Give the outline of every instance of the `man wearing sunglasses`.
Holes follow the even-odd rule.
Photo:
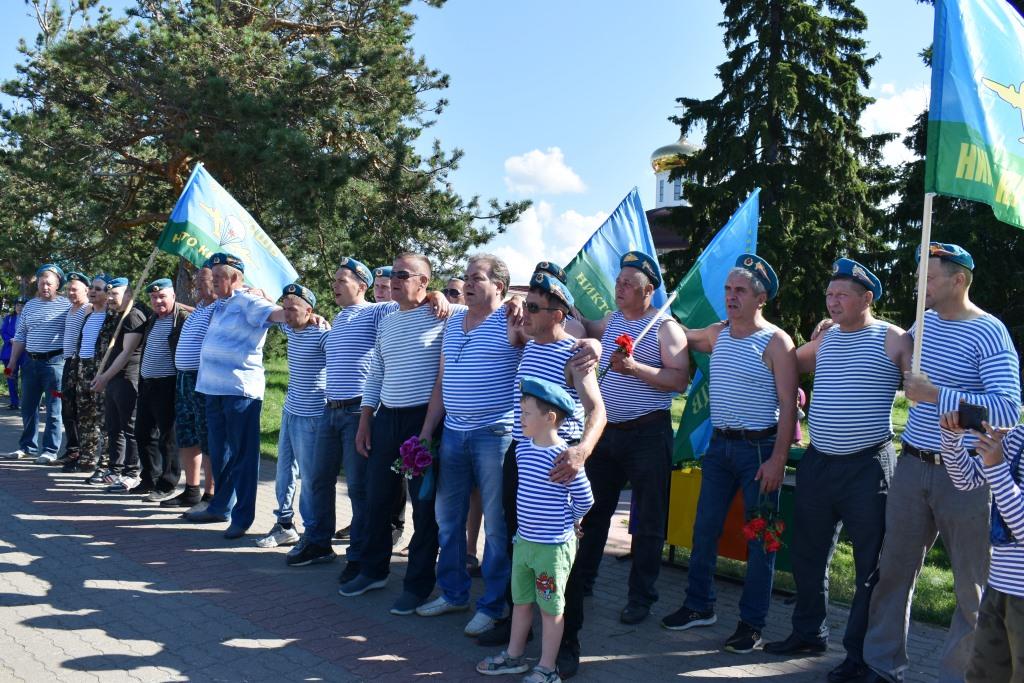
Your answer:
[[[442,292],[451,304],[458,304],[467,305],[467,300],[464,292],[466,284],[466,280],[456,276],[452,276],[448,281]]]
[[[92,390],[89,385],[95,374],[100,356],[96,356],[98,336],[106,317],[107,300],[106,293],[107,277],[99,273],[92,278],[88,292],[90,311],[83,321],[82,329],[76,340],[77,369],[72,377],[77,406],[77,425],[79,444],[79,454],[77,459],[71,459],[63,465],[63,472],[87,471],[95,465],[95,470],[86,483],[100,484],[108,471],[100,465],[103,460],[101,449],[101,431],[104,415],[104,395]]]
[[[940,681],[963,680],[972,650],[982,588],[986,580],[989,561],[989,489],[983,486],[969,491],[958,491],[944,471],[939,416],[957,410],[961,401],[987,407],[992,427],[1010,427],[1018,421],[1021,390],[1018,358],[1005,325],[973,303],[968,295],[976,267],[972,256],[958,244],[930,243],[920,374],[904,373],[905,396],[913,402],[903,436],[903,449],[890,485],[886,513],[886,536],[879,562],[879,579],[872,596],[864,648],[865,662],[885,681],[901,680],[908,663],[907,642],[911,597],[926,554],[940,534],[951,561],[957,605],[939,662]],[[963,437],[963,448],[972,451],[978,438],[970,432]],[[910,329],[911,336],[921,333],[916,326]]]

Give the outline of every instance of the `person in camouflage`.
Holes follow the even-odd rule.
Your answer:
[[[104,419],[103,404],[103,394],[92,390],[90,385],[97,372],[97,366],[105,347],[97,353],[98,343],[97,335],[106,317],[106,296],[105,289],[107,282],[105,276],[96,276],[91,283],[88,296],[93,306],[92,311],[85,319],[80,336],[76,371],[69,378],[74,388],[78,411],[79,457],[66,463],[64,467],[65,472],[86,471],[94,467],[97,472],[102,472],[102,427]]]

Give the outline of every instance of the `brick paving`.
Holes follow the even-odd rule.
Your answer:
[[[398,593],[405,560],[396,556],[389,588],[349,600],[335,594],[341,563],[293,569],[284,564],[285,549],[263,551],[254,547],[255,533],[234,542],[222,538],[223,525],[189,525],[158,506],[84,484],[85,474],[70,475],[31,463],[0,461],[0,681],[307,681],[418,680],[428,677],[449,681],[482,681],[473,666],[487,651],[461,634],[469,613],[430,618],[392,616],[386,611]],[[660,629],[657,619],[681,605],[687,574],[679,568],[665,568],[659,581],[662,597],[650,619],[637,626],[624,626],[616,619],[624,601],[628,563],[615,559],[629,546],[623,523],[616,521],[593,599],[589,598],[579,681],[770,678],[781,681],[820,681],[844,656],[839,642],[846,611],[834,607],[832,618],[837,637],[825,657],[784,661],[758,653],[739,657],[719,650],[737,623],[739,588],[731,583],[719,582],[718,625],[680,633]],[[932,681],[945,630],[914,624],[908,681]],[[273,526],[273,463],[263,462],[255,532],[261,533]],[[791,609],[776,595],[765,637],[778,640],[787,634]],[[0,415],[0,451],[13,450],[20,422],[15,415]],[[349,508],[339,485],[339,524],[343,526]],[[539,657],[539,639],[530,645],[528,656]]]

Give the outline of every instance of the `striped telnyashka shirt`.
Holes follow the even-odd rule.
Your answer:
[[[14,341],[24,343],[28,353],[47,353],[57,350],[63,351],[64,331],[67,313],[72,305],[67,298],[59,296],[52,301],[48,301],[35,297],[26,303],[18,320]]]
[[[560,386],[568,392],[575,402],[574,414],[564,420],[558,431],[559,437],[567,441],[579,441],[582,436],[585,418],[584,409],[576,389],[566,385],[565,374],[566,365],[575,353],[573,349],[577,338],[569,337],[562,340],[546,344],[538,344],[532,340],[528,341],[523,350],[518,370],[513,381],[513,439],[524,440],[521,423],[521,397],[520,382],[525,377],[532,377],[548,381]]]
[[[816,355],[814,382],[809,411],[809,424],[812,443],[821,453],[839,455],[851,454],[892,438],[891,414],[893,402],[901,380],[901,371],[886,354],[885,344],[890,324],[878,321],[862,329],[845,333],[837,326],[826,331],[820,342]]]
[[[319,328],[313,323],[301,330],[296,330],[286,325],[282,326],[287,338],[287,358],[289,373],[288,387],[283,408],[293,415],[305,417],[315,417],[323,414],[326,401],[325,395],[326,385],[326,347],[327,331]]]
[[[640,379],[610,370],[600,381],[600,388],[609,423],[625,422],[659,410],[669,410],[672,400],[672,393],[654,388]],[[650,315],[637,320],[627,320],[621,312],[616,311],[609,318],[601,340],[602,352],[600,368],[607,367],[613,353],[617,348],[615,341],[621,334],[627,334],[635,340],[650,320]],[[658,333],[661,325],[668,319],[663,315],[634,347],[633,355],[637,362],[657,368],[663,368]]]
[[[381,404],[395,409],[423,405],[429,402],[439,369],[445,320],[438,319],[429,305],[422,305],[410,310],[396,312],[381,321],[372,356],[370,373],[365,384],[361,406],[375,409]],[[466,307],[457,305],[450,307],[454,314]]]
[[[946,469],[955,487],[961,490],[972,490],[988,484],[992,492],[993,502],[1016,542],[1005,544],[993,545],[989,570],[988,585],[1001,592],[1024,599],[1024,496],[1020,485],[1014,483],[1010,468],[1010,462],[1024,445],[1024,426],[1019,426],[1008,432],[1002,443],[1004,461],[991,467],[984,466],[980,458],[968,455],[960,435],[940,428],[942,445],[942,456]],[[1018,481],[1024,482],[1024,458],[1015,474]]]
[[[96,346],[99,333],[107,316],[106,310],[94,312],[87,316],[83,326],[78,356],[83,359],[93,359],[96,355]]]
[[[80,335],[86,318],[92,310],[91,305],[87,304],[82,306],[77,310],[69,309],[65,319],[65,323],[63,337],[63,358],[68,359],[77,356]]]
[[[507,310],[502,306],[467,334],[463,328],[467,311],[461,311],[451,316],[446,325],[442,349],[444,360],[444,370],[442,382],[443,401],[446,412],[445,428],[466,431],[496,424],[512,427],[514,417],[513,400],[513,382],[523,350],[509,344]]]
[[[183,372],[197,372],[199,368],[202,345],[209,325],[215,302],[205,305],[201,303],[197,304],[196,308],[186,319],[183,324],[176,347],[174,362],[176,369]]]
[[[236,290],[230,298],[217,301],[203,343],[196,386],[196,391],[209,396],[238,396],[262,400],[265,389],[265,377],[263,365],[263,347],[268,329],[273,323],[268,319],[277,306],[246,291]]]
[[[592,506],[594,501],[590,483],[583,468],[569,484],[550,482],[550,472],[558,455],[567,449],[567,444],[561,441],[550,447],[539,447],[530,439],[518,443],[515,454],[518,471],[518,485],[516,495],[516,511],[518,523],[517,537],[536,543],[555,544],[567,542],[574,537],[574,522],[582,519]]]
[[[169,337],[173,328],[174,318],[173,313],[154,321],[147,335],[141,363],[141,377],[145,379],[152,379],[176,376],[176,370],[169,346]]]
[[[759,330],[743,338],[733,338],[730,333],[730,326],[726,325],[719,333],[711,355],[709,369],[709,387],[710,415],[713,426],[720,429],[761,430],[777,425],[779,417],[779,403],[774,375],[764,362],[763,356],[769,343],[778,329],[772,326]]]
[[[372,353],[380,321],[398,310],[398,304],[394,302],[369,303],[365,302],[345,307],[335,316],[326,341],[327,356],[326,381],[327,400],[349,400],[362,396],[365,383],[370,371]]]
[[[1018,422],[1021,393],[1018,358],[1006,327],[996,318],[988,314],[969,320],[944,320],[931,310],[925,313],[925,330],[922,342],[921,370],[939,390],[939,404],[919,402],[911,407],[902,440],[922,450],[938,451],[942,446],[938,423],[940,414],[957,410],[961,399],[972,404],[984,405],[988,408],[990,424],[997,427],[1010,427]],[[964,438],[965,447],[972,448],[976,439],[970,432]],[[909,330],[913,336],[916,332],[916,325]]]

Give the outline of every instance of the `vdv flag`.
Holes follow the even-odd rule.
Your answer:
[[[284,255],[250,215],[199,163],[189,178],[157,243],[159,249],[183,257],[198,268],[210,255],[219,252],[229,253],[241,259],[245,265],[245,279],[250,286],[263,290],[268,296],[276,297],[285,286],[297,280],[298,274]]]
[[[603,318],[607,312],[616,310],[614,288],[615,279],[619,271],[619,261],[622,255],[629,251],[638,250],[656,258],[655,247],[637,189],[633,188],[608,218],[589,239],[581,250],[565,268],[569,287],[578,309],[585,318],[595,320]],[[666,301],[667,297],[663,284],[654,293],[652,305],[659,307]]]
[[[1024,54],[1024,20],[1005,0],[936,0],[925,182],[925,191],[988,203],[999,220],[1024,229]]]
[[[672,313],[688,328],[701,328],[726,319],[724,287],[728,274],[742,253],[756,253],[759,216],[759,189],[755,189],[708,245],[676,289],[677,297],[672,306]],[[688,389],[686,405],[676,434],[673,459],[674,463],[698,459],[706,453],[710,441],[712,429],[709,407],[709,354],[692,353],[697,369]]]

